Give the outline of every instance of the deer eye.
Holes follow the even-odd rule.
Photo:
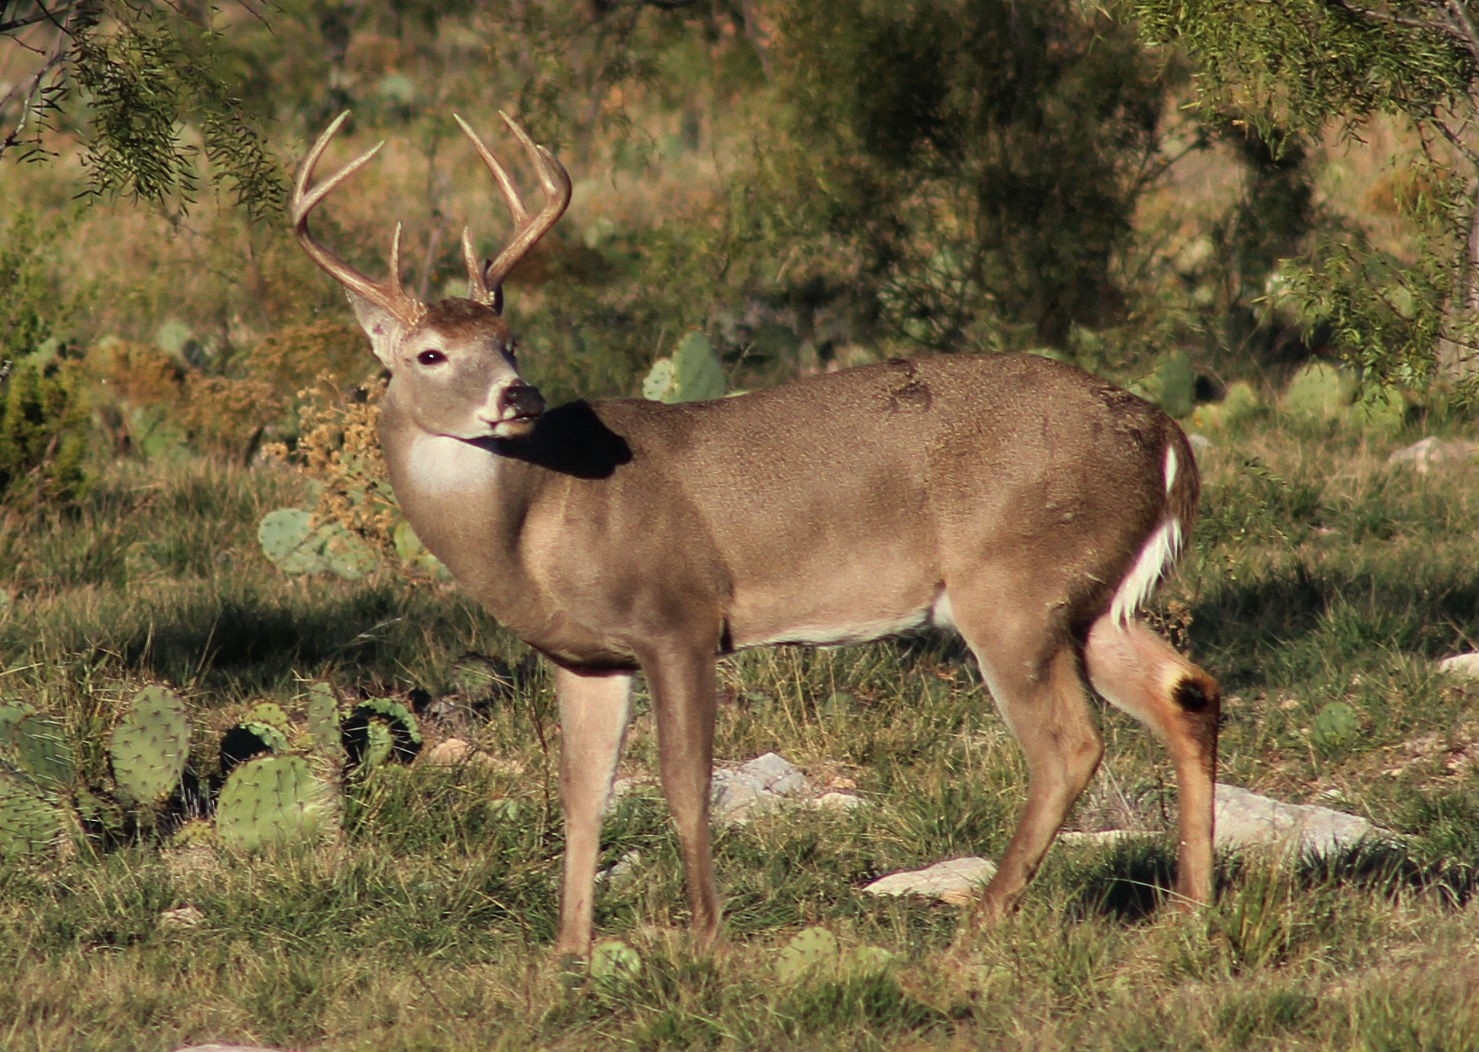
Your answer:
[[[447,361],[445,354],[440,351],[432,349],[428,349],[420,352],[417,356],[417,361],[424,366],[433,366]]]

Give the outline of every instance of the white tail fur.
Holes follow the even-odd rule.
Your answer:
[[[1141,548],[1132,567],[1116,591],[1111,606],[1111,618],[1116,624],[1125,625],[1150,598],[1158,584],[1176,562],[1183,542],[1182,524],[1174,514],[1168,514]],[[1169,495],[1175,482],[1179,466],[1175,447],[1168,446],[1166,450],[1164,471],[1165,489]]]

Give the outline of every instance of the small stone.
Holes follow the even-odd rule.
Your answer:
[[[457,738],[447,738],[421,754],[421,762],[434,766],[475,766],[493,773],[514,776],[524,773],[523,765],[515,761],[499,758],[476,748],[467,741]]]
[[[1439,671],[1463,680],[1479,680],[1479,653],[1472,652],[1444,658],[1437,663]]]
[[[597,873],[596,880],[598,884],[607,884],[614,888],[624,887],[631,884],[636,875],[637,868],[641,862],[641,853],[635,850],[631,850],[623,854],[611,867]]]
[[[1425,474],[1435,466],[1473,460],[1479,451],[1479,445],[1459,439],[1444,440],[1432,435],[1389,455],[1388,464],[1410,464],[1419,474]]]
[[[813,806],[822,809],[844,811],[848,811],[864,805],[865,801],[860,797],[850,793],[835,791],[830,791],[822,794],[812,801]]]
[[[1071,847],[1095,847],[1110,846],[1127,840],[1150,837],[1157,834],[1148,831],[1117,829],[1090,832],[1078,831],[1066,831],[1059,833],[1056,839],[1058,843]]]
[[[943,861],[921,870],[905,871],[887,875],[865,886],[863,890],[871,894],[895,896],[910,894],[933,898],[952,904],[964,904],[973,900],[984,884],[994,877],[997,867],[989,860],[976,856],[968,856]]]
[[[159,917],[159,924],[161,928],[170,929],[178,929],[194,927],[205,920],[205,913],[191,904],[164,911]]]
[[[764,754],[736,769],[718,769],[713,772],[711,788],[711,813],[717,823],[744,824],[754,813],[775,805],[781,801],[800,797],[810,790],[804,773],[774,752]]]

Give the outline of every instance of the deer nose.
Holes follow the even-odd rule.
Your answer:
[[[545,403],[538,389],[521,380],[516,379],[505,386],[499,391],[497,398],[498,420],[531,419],[541,415],[545,407]]]

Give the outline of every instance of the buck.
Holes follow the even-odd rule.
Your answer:
[[[1138,611],[1173,564],[1195,517],[1199,484],[1193,453],[1179,425],[1153,405],[1087,373],[1037,356],[956,356],[890,361],[797,380],[768,390],[710,402],[578,401],[551,409],[520,374],[514,337],[502,316],[502,282],[563,214],[573,193],[566,169],[505,113],[501,116],[536,167],[546,203],[531,215],[502,164],[460,116],[456,117],[504,198],[516,231],[494,260],[480,262],[464,229],[469,295],[424,305],[401,287],[397,224],[387,281],[374,281],[323,246],[308,228],[310,212],[377,153],[379,144],[315,186],[315,170],[347,113],[325,129],[304,160],[290,205],[296,236],[309,256],[343,286],[377,357],[391,376],[378,425],[391,484],[408,522],[464,590],[554,665],[562,739],[559,779],[566,834],[557,953],[589,952],[600,825],[625,732],[634,675],[645,675],[655,712],[661,782],[680,844],[692,932],[702,945],[716,937],[722,916],[711,865],[709,810],[718,656],[763,644],[848,644],[934,625],[961,634],[1028,762],[1027,802],[995,875],[974,903],[977,924],[1012,911],[1103,753],[1089,689],[1145,724],[1167,745],[1179,786],[1178,902],[1206,903],[1212,891],[1213,786],[1220,700],[1216,682],[1136,619]]]

